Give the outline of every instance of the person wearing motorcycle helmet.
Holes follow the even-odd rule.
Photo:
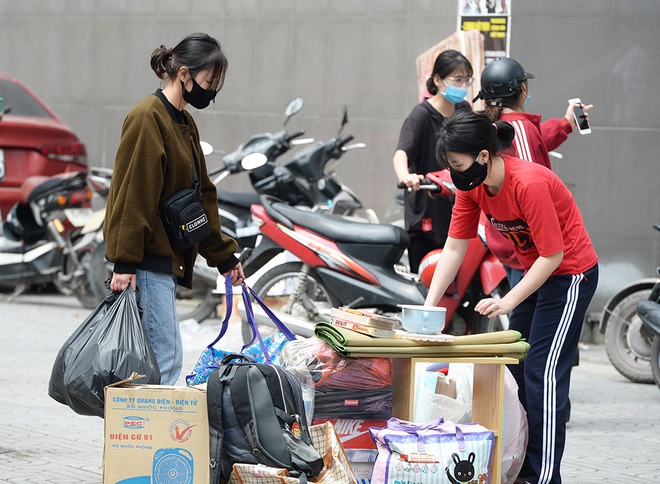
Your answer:
[[[563,119],[552,118],[542,122],[541,115],[525,112],[525,107],[531,97],[528,79],[534,79],[534,75],[526,71],[519,62],[511,58],[500,58],[492,61],[483,69],[481,76],[481,88],[473,102],[480,99],[484,100],[485,110],[493,123],[499,120],[510,122],[515,130],[515,137],[511,147],[516,157],[545,166],[552,170],[549,153],[563,143],[576,125],[573,114],[574,104],[569,104]],[[522,267],[515,257],[512,244],[502,236],[492,226],[488,226],[486,232],[489,247],[505,267],[510,286],[513,287],[523,276]],[[586,113],[593,105],[583,106]]]
[[[515,254],[526,271],[519,283],[500,299],[484,298],[475,305],[475,311],[490,318],[509,314],[509,328],[518,331],[530,345],[525,359],[509,367],[519,386],[519,397],[527,413],[530,432],[526,456],[520,474],[530,483],[561,483],[560,465],[564,449],[571,368],[587,310],[596,289],[598,278],[598,258],[572,194],[556,174],[544,167],[512,156],[503,151],[512,143],[515,133],[512,124],[501,121],[493,123],[485,113],[457,112],[447,120],[439,134],[436,150],[441,165],[449,170],[457,190],[449,235],[443,251],[440,255],[425,302],[426,306],[435,306],[452,283],[467,251],[469,239],[476,237],[482,211],[493,226],[514,243]]]
[[[470,104],[464,100],[473,81],[473,69],[468,59],[457,50],[447,50],[440,53],[435,60],[431,76],[427,79],[426,86],[431,97],[424,99],[420,104],[416,105],[403,123],[395,152],[393,156],[393,165],[397,179],[409,188],[404,194],[405,228],[410,238],[408,254],[411,273],[417,273],[420,261],[427,253],[444,245],[451,217],[452,203],[448,198],[432,198],[419,190],[420,182],[428,172],[437,171],[438,167],[434,152],[435,137],[445,119],[457,110],[471,110]]]
[[[206,108],[222,87],[227,68],[227,60],[218,41],[203,32],[189,35],[173,48],[161,46],[153,51],[150,64],[159,79],[167,84],[138,103],[127,116],[123,125],[107,202],[103,234],[106,244],[106,258],[114,264],[110,287],[112,291],[124,291],[130,286],[139,288],[138,301],[143,310],[142,323],[155,355],[161,375],[161,384],[174,385],[177,381],[183,364],[183,350],[175,300],[177,283],[186,287],[192,287],[192,269],[198,252],[223,275],[229,275],[234,285],[239,284],[244,275],[240,262],[234,255],[237,245],[234,240],[222,234],[217,207],[217,191],[208,174],[197,127],[190,113],[184,109],[189,104],[198,109]],[[180,191],[191,188],[197,176],[202,203],[211,234],[192,247],[184,250],[171,244],[159,211],[165,201]]]

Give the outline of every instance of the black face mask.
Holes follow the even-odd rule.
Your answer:
[[[453,182],[457,189],[463,191],[470,191],[483,183],[487,176],[488,170],[487,164],[480,164],[476,159],[475,162],[466,170],[462,172],[457,172],[450,169],[450,174]]]
[[[191,91],[187,91],[183,82],[181,81],[183,92],[183,99],[188,103],[197,109],[205,109],[217,95],[217,91],[213,90],[207,90],[203,88],[195,81],[194,77],[190,76],[193,83],[193,87]]]

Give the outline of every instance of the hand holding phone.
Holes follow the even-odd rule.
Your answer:
[[[581,135],[583,135],[591,133],[591,129],[585,112],[580,98],[568,99],[568,103],[572,105],[576,105],[573,110],[573,114],[575,118],[577,125],[578,130]]]

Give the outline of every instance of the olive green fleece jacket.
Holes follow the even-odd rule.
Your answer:
[[[135,273],[136,268],[156,270],[177,275],[179,284],[190,288],[192,284],[192,267],[198,250],[210,267],[216,267],[221,274],[234,267],[238,262],[234,254],[238,246],[233,239],[221,233],[217,204],[217,190],[209,177],[200,144],[198,130],[191,115],[187,111],[183,111],[189,125],[179,124],[171,117],[162,101],[155,95],[150,95],[137,104],[125,119],[115,162],[108,198],[103,232],[106,244],[106,258],[114,264],[114,271],[118,273]],[[211,227],[211,234],[197,246],[184,252],[171,246],[158,212],[163,203],[176,192],[193,186],[193,149],[199,162],[198,171],[203,197],[203,205]]]

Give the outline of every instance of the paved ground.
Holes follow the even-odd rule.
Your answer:
[[[102,479],[103,423],[99,418],[78,416],[68,408],[50,399],[46,393],[53,360],[61,345],[86,316],[88,311],[81,309],[74,298],[48,294],[22,296],[14,304],[0,303],[0,482],[21,483],[100,483]],[[564,482],[582,484],[643,482],[660,483],[660,390],[655,386],[630,383],[609,364],[602,345],[582,346],[580,366],[574,369],[572,393],[573,408],[563,466]],[[211,320],[201,325],[191,324],[184,325],[185,371],[192,369],[201,349],[214,338],[220,320]],[[240,349],[239,328],[234,324],[227,339],[227,349]]]

